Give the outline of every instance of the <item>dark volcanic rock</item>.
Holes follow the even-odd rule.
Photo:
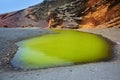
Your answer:
[[[98,28],[117,27],[120,27],[120,0],[44,0],[43,2],[34,6],[32,6],[26,9],[14,12],[3,14],[0,15],[0,27],[6,27],[4,28],[11,27],[38,27],[45,28],[47,27],[52,28],[56,27],[61,28]]]
[[[43,2],[37,5],[29,7],[29,8],[22,10],[14,12],[3,14],[0,15],[0,27],[6,27],[4,28],[11,27],[40,27],[42,28],[47,27],[47,20],[46,22],[47,15],[49,10],[57,7],[58,6],[62,5],[70,1],[73,1],[71,0],[44,0]]]
[[[49,24],[48,28],[49,27],[64,27],[63,23],[66,22],[68,22],[68,24],[69,28],[71,28],[71,26],[69,26],[69,22],[71,24],[72,23],[76,23],[73,27],[75,26],[75,25],[78,26],[75,28],[99,28],[116,27],[120,27],[120,1],[118,0],[74,0],[74,1],[67,3],[66,4],[59,7],[52,11],[51,12],[48,18]],[[77,24],[79,24],[77,25],[76,24]]]

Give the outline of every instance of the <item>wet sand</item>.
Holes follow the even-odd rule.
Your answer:
[[[11,67],[8,62],[9,60],[12,56],[17,50],[17,45],[16,47],[15,42],[26,39],[32,37],[39,36],[37,35],[42,35],[50,33],[48,30],[42,29],[31,29],[11,28],[6,28],[8,29],[1,28],[0,31],[0,80],[41,80],[39,79],[46,80],[120,80],[120,44],[120,28],[116,28],[100,29],[80,29],[78,30],[92,33],[99,34],[117,43],[117,44],[115,47],[115,51],[117,54],[117,59],[111,61],[105,62],[93,63],[78,65],[64,67],[60,67],[45,69],[36,70],[28,71],[23,71],[11,70]]]

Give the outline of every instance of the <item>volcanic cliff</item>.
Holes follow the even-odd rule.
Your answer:
[[[6,27],[4,28],[11,27],[33,27],[50,28],[76,28],[74,29],[81,28],[101,28],[116,27],[120,27],[120,1],[118,0],[44,0],[43,2],[34,6],[30,6],[29,8],[14,12],[7,13],[3,14],[0,15],[0,27]]]

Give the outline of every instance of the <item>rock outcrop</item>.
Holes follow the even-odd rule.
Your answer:
[[[68,2],[73,1],[71,0],[44,0],[43,2],[34,6],[30,6],[29,8],[14,12],[7,13],[3,14],[0,15],[0,27],[6,27],[4,28],[10,27],[8,28],[13,27],[43,27],[41,28],[47,27],[47,23],[48,24],[46,20],[47,16],[48,13],[50,9],[52,9],[57,8],[57,7],[62,5]]]
[[[101,28],[116,27],[120,27],[120,1],[118,0],[44,0],[43,2],[34,6],[32,6],[26,9],[14,12],[3,14],[0,15],[0,27],[30,27],[53,28],[90,28]]]
[[[99,28],[116,27],[120,27],[120,1],[118,0],[75,0],[71,2],[59,7],[52,11],[51,12],[49,19],[49,27],[58,27],[59,29],[59,27],[76,28]]]

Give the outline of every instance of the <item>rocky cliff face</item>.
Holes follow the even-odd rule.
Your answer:
[[[47,27],[47,23],[48,24],[46,20],[48,12],[52,9],[57,8],[57,7],[62,5],[68,2],[73,1],[71,0],[44,0],[43,2],[34,6],[30,6],[29,8],[22,10],[14,12],[3,14],[0,15],[0,27],[6,27],[4,28],[11,27],[43,27],[41,28]]]
[[[120,1],[118,0],[90,0],[86,3],[86,7],[87,7],[89,8],[85,15],[84,14],[83,19],[81,23],[80,22],[80,27],[91,27],[89,28],[94,27],[102,28],[111,27],[120,27]]]
[[[49,20],[49,27],[59,27],[76,28],[99,28],[116,27],[120,27],[120,1],[118,0],[75,0],[71,2],[59,7],[60,8],[57,8],[51,12]]]
[[[22,10],[14,12],[4,14],[0,15],[0,27],[38,27],[47,28],[45,27],[52,28],[89,28],[98,28],[115,27],[120,27],[120,1],[118,0],[44,0],[43,2],[37,5],[29,7],[29,8]]]

